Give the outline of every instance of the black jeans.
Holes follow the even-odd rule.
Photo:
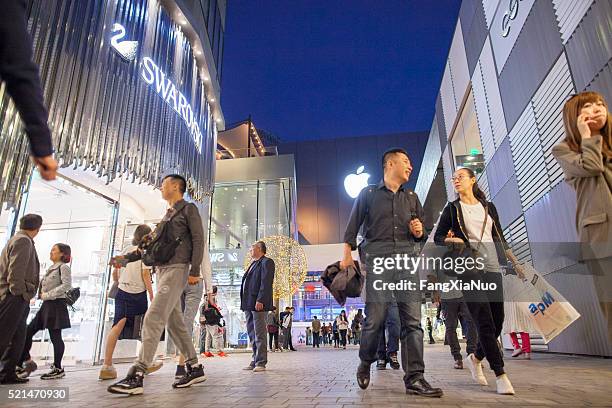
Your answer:
[[[16,377],[15,370],[24,347],[26,332],[26,323],[29,312],[29,303],[21,296],[15,296],[9,293],[5,297],[0,303],[0,381],[12,379]]]
[[[340,344],[341,346],[346,347],[347,343],[347,330],[339,330],[340,338]]]
[[[339,336],[339,332],[337,331],[333,333],[333,339],[334,347],[339,347],[339,341],[340,343]]]
[[[466,351],[468,355],[476,352],[478,339],[476,328],[473,322],[466,304],[463,298],[456,299],[442,299],[442,310],[445,315],[445,337],[446,341],[450,347],[451,353],[455,361],[461,361],[462,359],[460,346],[456,331],[458,326],[459,316],[461,316],[462,331],[466,334],[467,342]]]
[[[313,332],[313,348],[315,347],[319,348],[320,346],[320,333],[316,332]]]
[[[503,290],[501,273],[493,272],[486,272],[472,278],[475,281],[479,281],[486,284],[496,284],[496,290],[492,291],[484,290],[469,290],[463,291],[465,301],[478,332],[478,342],[475,357],[480,360],[487,358],[491,368],[497,376],[504,374],[504,368],[503,356],[498,346],[497,339],[502,332],[504,317]]]
[[[278,336],[278,331],[276,332],[268,332],[269,342],[269,349],[274,350],[275,350],[279,349]]]
[[[284,348],[287,349],[294,349],[292,342],[292,339],[291,328],[283,328],[284,342]]]

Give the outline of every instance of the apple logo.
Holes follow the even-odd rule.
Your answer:
[[[357,170],[355,174],[350,174],[345,178],[344,182],[344,186],[347,193],[351,198],[355,198],[359,195],[360,191],[368,185],[368,181],[370,174],[364,172],[364,166],[360,166]]]

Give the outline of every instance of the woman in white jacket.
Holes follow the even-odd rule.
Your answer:
[[[62,329],[71,327],[67,306],[65,300],[67,291],[72,288],[71,270],[68,264],[71,262],[71,247],[65,244],[57,243],[52,248],[49,259],[54,263],[47,271],[40,283],[38,297],[43,300],[42,306],[33,319],[27,326],[26,343],[18,367],[18,375],[24,379],[37,369],[36,363],[31,359],[30,352],[34,335],[41,330],[47,329],[54,351],[54,360],[50,372],[42,375],[41,379],[46,380],[63,378],[65,373],[61,363],[65,348],[62,336]]]
[[[340,314],[336,319],[336,322],[340,336],[340,340],[341,344],[343,347],[343,349],[346,349],[347,341],[347,333],[349,326],[349,325],[345,310],[342,310]]]

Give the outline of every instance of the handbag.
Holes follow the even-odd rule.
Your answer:
[[[463,264],[464,266],[466,263],[465,259],[474,259],[478,257],[484,233],[488,219],[488,205],[485,205],[485,217],[483,222],[477,247],[475,249],[469,242],[465,242],[461,245],[452,244],[451,249],[444,254],[442,258],[454,258],[453,265],[457,264],[456,260],[461,258],[464,259]],[[446,275],[456,277],[460,275],[471,274],[478,272],[478,269],[474,270],[467,270],[459,275],[454,269],[446,269],[445,267],[444,272]],[[451,232],[454,227],[454,219],[451,210]],[[494,220],[493,223],[495,225]]]

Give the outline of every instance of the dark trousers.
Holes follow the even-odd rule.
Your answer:
[[[315,347],[319,348],[320,346],[320,333],[318,332],[313,332],[313,348]]]
[[[442,300],[442,310],[445,315],[445,339],[450,347],[451,353],[455,361],[462,361],[461,349],[457,335],[457,331],[459,316],[461,316],[462,331],[466,334],[467,342],[466,351],[468,355],[476,352],[478,339],[476,328],[472,320],[467,306],[463,298],[455,299]]]
[[[340,344],[341,346],[346,347],[347,343],[347,330],[339,330],[340,338]]]
[[[292,342],[292,339],[291,328],[283,328],[284,344],[284,348],[287,349],[294,349]]]
[[[427,329],[429,338],[429,342],[430,344],[434,344],[435,343],[435,339],[434,339],[432,334],[433,328],[432,326],[428,326]]]
[[[381,326],[377,352],[379,360],[387,360],[391,354],[396,354],[399,350],[399,346],[400,330],[401,326],[400,322],[399,311],[396,303],[390,303],[387,308],[385,321],[384,325]]]
[[[62,361],[65,349],[65,345],[62,336],[62,329],[48,329],[50,340],[53,346],[54,352],[54,366],[57,368],[62,368]],[[27,326],[26,333],[25,343],[19,363],[20,364],[27,360],[31,359],[30,352],[34,337],[38,331],[43,330],[35,324],[36,318]]]
[[[491,368],[497,376],[504,374],[504,368],[503,356],[498,346],[497,339],[500,335],[502,331],[504,316],[502,277],[501,273],[491,272],[486,272],[472,279],[479,280],[484,283],[495,283],[498,289],[494,291],[482,291],[476,290],[463,292],[465,301],[478,332],[478,342],[475,357],[482,361],[486,356]]]
[[[24,347],[26,332],[26,323],[29,312],[29,303],[21,296],[15,296],[9,293],[5,297],[0,303],[0,381],[16,378],[15,369]]]
[[[333,339],[334,347],[339,347],[339,341],[340,343],[339,336],[339,332],[337,331],[333,333]]]
[[[278,335],[278,331],[273,333],[272,332],[268,332],[269,342],[269,349],[274,350],[279,349]]]

